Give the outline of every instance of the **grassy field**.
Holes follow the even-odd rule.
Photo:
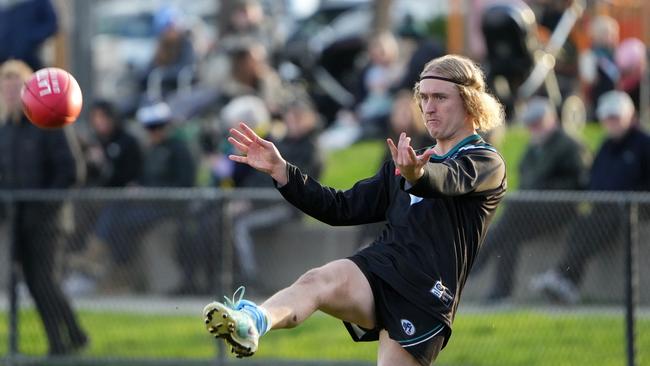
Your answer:
[[[524,310],[511,312],[477,313],[462,313],[456,320],[453,339],[440,358],[439,365],[497,365],[501,366],[518,365],[622,365],[625,358],[622,315],[541,312]],[[91,345],[82,355],[93,357],[210,358],[214,355],[214,341],[203,329],[201,319],[193,316],[168,316],[82,311],[79,318],[92,337]],[[273,332],[264,337],[256,358],[283,359],[376,360],[376,343],[356,343],[352,342],[340,322],[320,312],[296,329]],[[43,355],[46,351],[46,342],[35,311],[22,311],[21,317],[20,343],[22,352],[29,355]],[[650,358],[650,319],[644,318],[638,322],[638,349],[642,357]],[[6,313],[0,320],[0,355],[6,354],[7,336]]]
[[[326,167],[322,181],[326,184],[341,189],[349,188],[359,179],[373,175],[382,162],[385,145],[385,141],[364,141],[344,150],[340,150],[328,155]],[[518,188],[518,171],[517,167],[528,141],[528,133],[524,128],[516,126],[507,130],[497,146],[506,161],[509,187],[510,192]],[[604,136],[602,128],[598,124],[590,123],[585,128],[582,135],[582,139],[587,147],[593,152],[597,150]]]

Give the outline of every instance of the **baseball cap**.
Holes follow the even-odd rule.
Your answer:
[[[168,104],[164,102],[159,102],[151,104],[140,107],[136,113],[136,119],[146,128],[163,125],[172,121],[172,115],[171,110]]]
[[[612,90],[601,95],[598,101],[598,106],[596,111],[598,119],[604,119],[611,116],[618,117],[631,116],[634,111],[634,105],[629,95],[623,91]]]
[[[531,125],[543,118],[547,114],[551,113],[555,113],[554,107],[548,99],[544,97],[532,97],[526,105],[525,109],[521,117],[522,122],[526,125]]]
[[[246,122],[250,127],[254,129],[271,121],[271,116],[263,100],[257,96],[249,95],[243,95],[235,98],[222,108],[220,116],[222,121],[227,128],[236,127],[241,122]]]

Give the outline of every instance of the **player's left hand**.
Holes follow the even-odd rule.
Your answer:
[[[386,140],[391,153],[395,166],[399,169],[400,173],[409,183],[413,184],[424,175],[424,166],[429,160],[430,156],[434,154],[433,148],[426,150],[422,155],[417,156],[413,148],[410,145],[412,139],[405,134],[401,132],[397,147],[390,137]]]

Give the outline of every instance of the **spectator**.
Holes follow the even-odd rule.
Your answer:
[[[0,1],[0,46],[0,64],[10,59],[16,59],[21,60],[28,64],[32,70],[37,70],[43,67],[39,54],[42,44],[57,32],[57,16],[50,0],[25,0],[21,1]]]
[[[405,47],[412,49],[411,53],[407,56],[407,63],[402,76],[398,83],[393,85],[393,90],[410,89],[419,81],[419,74],[417,70],[421,70],[428,61],[434,58],[444,55],[444,48],[440,41],[435,37],[433,37],[415,24],[413,17],[409,15],[405,20],[398,33],[400,37],[400,49],[405,43],[411,45]]]
[[[209,185],[221,188],[246,187],[272,187],[268,177],[250,168],[235,165],[227,156],[232,152],[224,136],[230,127],[243,120],[248,121],[261,135],[266,136],[270,128],[270,115],[263,100],[253,95],[245,95],[234,98],[222,108],[219,123],[203,132],[201,139],[201,146],[204,154],[201,165],[202,175],[209,175]],[[221,225],[222,208],[212,202],[197,202],[192,205],[190,217],[197,217],[184,233],[192,237],[184,241],[185,245],[177,252],[177,258],[183,274],[181,281],[170,293],[174,295],[184,295],[206,293],[213,277],[210,273],[215,271],[214,264],[219,257],[222,245],[219,241],[223,229]],[[230,218],[252,208],[252,203],[243,199],[232,202],[226,207]],[[202,282],[200,276],[204,271],[208,280]],[[242,268],[246,265],[238,264]]]
[[[316,142],[316,137],[319,127],[318,115],[313,104],[305,97],[291,101],[287,106],[283,114],[283,120],[286,126],[286,135],[277,141],[276,146],[278,150],[289,161],[301,168],[304,173],[315,179],[319,179],[322,169],[322,160]],[[255,230],[271,228],[280,224],[284,224],[292,220],[301,217],[300,212],[285,202],[269,205],[251,202],[245,211],[239,212],[234,223],[234,241],[240,261],[242,273],[246,280],[256,283],[259,281],[257,263],[254,251],[254,245],[251,234]],[[263,181],[265,187],[272,188],[273,186],[267,175]],[[241,163],[236,167],[242,167]]]
[[[138,141],[133,135],[125,130],[123,123],[114,106],[111,102],[104,100],[96,100],[90,109],[90,122],[95,140],[87,148],[87,157],[88,185],[95,187],[124,187],[135,183],[141,173],[142,163],[142,152]]]
[[[640,110],[640,97],[641,81],[647,69],[647,52],[645,44],[640,40],[636,38],[627,38],[620,43],[615,52],[615,58],[616,64],[620,72],[620,78],[616,89],[624,91],[631,96],[636,110]]]
[[[571,137],[559,126],[555,108],[547,98],[535,97],[528,102],[522,120],[530,134],[529,144],[519,165],[520,190],[578,190],[586,188],[590,158],[587,150],[582,144]],[[577,206],[568,204],[512,202],[504,207],[502,214],[496,223],[488,231],[487,237],[475,268],[476,273],[484,268],[488,260],[494,260],[496,264],[496,277],[488,297],[488,302],[499,302],[510,296],[514,287],[519,251],[523,245],[539,237],[560,231],[576,214]]]
[[[601,146],[595,158],[590,175],[589,189],[596,191],[650,191],[650,136],[633,123],[634,106],[629,95],[620,91],[611,91],[602,95],[598,102],[597,115],[607,134],[607,138]],[[534,278],[532,284],[535,290],[542,292],[555,301],[571,304],[580,301],[579,287],[589,260],[602,251],[613,247],[619,239],[625,214],[610,204],[594,204],[588,214],[578,217],[572,224],[569,235],[567,250],[558,266]]]
[[[113,104],[105,100],[96,100],[90,108],[90,124],[92,128],[93,137],[86,144],[86,163],[87,179],[86,186],[108,188],[122,187],[134,185],[141,173],[142,167],[142,153],[138,140],[123,128],[122,122]],[[64,287],[69,294],[80,294],[94,291],[94,279],[102,275],[105,269],[105,255],[104,246],[94,238],[86,243],[86,237],[92,225],[94,225],[104,205],[100,202],[82,202],[76,211],[75,231],[68,241],[72,250],[79,253],[74,253],[68,257],[67,264],[72,273],[64,282]]]
[[[62,130],[47,130],[39,129],[29,122],[23,113],[20,95],[22,86],[32,74],[32,70],[23,61],[11,60],[4,63],[0,68],[0,122],[0,189],[64,189],[74,185],[76,177],[75,164],[66,136]],[[71,307],[56,280],[55,272],[56,268],[55,264],[57,241],[60,237],[60,202],[18,202],[15,207],[15,215],[11,224],[14,230],[15,260],[21,263],[24,278],[38,310],[48,339],[50,355],[62,355],[78,350],[87,344],[88,339],[78,323]]]
[[[237,97],[247,95],[257,96],[263,100],[267,108],[272,115],[279,114],[281,105],[284,100],[283,87],[280,77],[277,73],[267,61],[267,51],[260,43],[243,40],[230,52],[230,73],[221,85],[221,91],[223,94],[224,105]]]
[[[619,26],[617,21],[609,16],[599,15],[592,20],[589,31],[591,39],[591,45],[590,49],[580,54],[578,62],[580,79],[586,87],[586,91],[589,116],[595,116],[594,112],[596,104],[602,94],[614,89],[620,77],[620,72],[615,62],[614,55],[615,50],[619,41]]]
[[[391,88],[400,82],[404,73],[404,64],[398,59],[399,47],[397,41],[392,33],[385,32],[374,35],[371,39],[367,49],[368,59],[359,76],[354,94],[354,104],[351,109],[344,108],[338,111],[335,122],[327,128],[319,138],[319,145],[325,150],[333,150],[347,147],[362,138],[372,138],[383,137],[388,134],[388,121],[392,106],[393,97]]]
[[[144,202],[116,203],[102,212],[97,223],[96,235],[107,247],[110,251],[115,267],[105,287],[109,290],[122,290],[124,285],[133,285],[135,290],[144,290],[146,284],[142,282],[142,278],[131,278],[130,271],[141,269],[137,266],[129,268],[135,252],[138,246],[134,244],[141,240],[144,234],[157,223],[172,216],[180,217],[184,215],[177,205],[153,201]],[[148,147],[145,153],[142,173],[135,184],[140,187],[193,187],[195,175],[194,161],[186,144],[171,134],[172,124],[171,112],[167,104],[160,102],[145,106],[138,110],[137,117],[147,132]]]
[[[283,45],[286,37],[269,17],[265,16],[264,10],[259,0],[234,0],[226,15],[228,19],[224,24],[220,38],[220,48],[225,50],[232,49],[240,39],[246,38],[254,40],[260,43],[270,55],[274,55]]]
[[[368,48],[368,62],[361,72],[358,88],[356,92],[356,113],[362,127],[364,136],[385,136],[388,130],[387,123],[392,104],[392,97],[390,88],[402,78],[404,71],[404,66],[399,59],[399,47],[396,39],[392,33],[385,32],[372,36]]]
[[[158,98],[163,96],[174,90],[178,87],[177,83],[180,73],[187,69],[193,74],[193,68],[196,61],[196,55],[190,31],[183,22],[183,15],[178,9],[171,7],[164,7],[155,14],[154,21],[155,27],[158,33],[158,42],[156,50],[145,72],[143,83],[149,89],[149,82],[153,82],[154,73],[160,73],[156,76],[160,78],[160,89],[161,95],[151,95],[152,98]]]

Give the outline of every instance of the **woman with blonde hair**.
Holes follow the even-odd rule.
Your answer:
[[[21,89],[24,83],[32,74],[32,70],[22,61],[10,60],[0,66],[0,105],[2,105],[0,133],[0,189],[10,190],[19,189],[62,189],[70,187],[76,180],[75,162],[63,130],[45,130],[38,128],[29,122],[23,113],[21,99]],[[14,231],[13,245],[15,257],[11,259],[21,263],[25,281],[40,315],[48,338],[50,355],[60,355],[74,351],[86,345],[88,339],[79,325],[67,300],[55,278],[56,243],[60,229],[58,218],[60,203],[44,202],[17,202],[12,224]]]

